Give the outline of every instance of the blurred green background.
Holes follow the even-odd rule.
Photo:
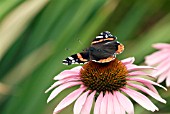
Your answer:
[[[54,82],[52,78],[61,71],[75,66],[76,65],[66,66],[62,64],[62,60],[70,55],[80,51],[89,45],[93,38],[101,32],[106,30],[110,31],[113,35],[117,36],[119,41],[125,45],[125,51],[117,57],[121,59],[133,56],[136,58],[135,64],[142,64],[146,55],[156,50],[151,48],[151,44],[158,42],[165,42],[170,43],[170,0],[88,0],[29,0],[0,0],[0,114],[52,114],[53,110],[58,103],[63,98],[71,91],[77,87],[68,89],[59,94],[54,100],[47,104],[46,101],[50,93],[46,94],[43,92]],[[163,89],[158,88],[163,98],[167,99],[167,104],[165,105],[152,100],[161,110],[153,113],[160,114],[170,114],[170,91],[165,92]],[[135,105],[135,114],[153,114],[137,105]],[[60,114],[71,114],[73,105],[71,105],[62,111]]]

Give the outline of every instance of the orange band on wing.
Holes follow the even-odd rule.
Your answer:
[[[93,44],[105,41],[111,41],[116,39],[114,38],[109,38],[105,39],[101,39],[97,41],[94,41],[90,44]]]
[[[119,45],[118,46],[118,50],[115,52],[118,54],[122,53],[124,50],[124,46],[125,45],[121,44]]]
[[[80,53],[77,53],[77,57],[82,61],[89,61],[86,59],[84,59]]]
[[[112,56],[105,59],[102,59],[98,61],[94,61],[97,62],[102,63],[106,63],[111,61],[115,59],[115,58],[116,57]]]

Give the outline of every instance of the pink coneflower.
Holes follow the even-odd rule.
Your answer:
[[[143,107],[148,110],[153,111],[159,110],[145,95],[141,93],[136,90],[137,89],[144,93],[149,95],[155,99],[163,103],[167,102],[163,99],[162,99],[153,85],[166,89],[162,86],[157,83],[150,80],[138,77],[141,75],[151,77],[148,73],[144,72],[146,70],[154,70],[153,67],[145,66],[138,66],[134,64],[133,65],[134,59],[132,56],[132,58],[128,58],[120,61],[116,59],[108,63],[97,63],[91,61],[84,65],[73,68],[70,70],[66,70],[62,72],[53,79],[57,80],[46,92],[51,91],[49,90],[54,89],[48,99],[47,102],[51,101],[54,98],[63,90],[70,87],[79,85],[80,87],[72,92],[61,101],[54,110],[54,114],[58,113],[63,109],[75,101],[74,108],[74,114],[90,114],[93,102],[94,104],[94,111],[93,109],[94,114],[125,114],[126,112],[129,114],[134,114],[134,107],[131,101],[126,95],[127,95]]]
[[[170,44],[162,43],[159,43],[155,44],[152,46],[160,51],[154,52],[154,53],[150,55],[145,58],[145,63],[151,66],[155,66],[157,70],[155,72],[154,71],[152,75],[158,78],[157,82],[160,83],[164,81],[166,78],[166,83],[167,87],[170,86]]]

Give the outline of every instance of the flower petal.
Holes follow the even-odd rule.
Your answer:
[[[74,110],[74,114],[80,114],[82,108],[87,98],[87,94],[88,95],[90,91],[87,91],[81,95],[76,101],[74,105],[74,109],[72,110]]]
[[[135,60],[135,58],[134,57],[130,57],[122,60],[120,61],[124,64],[132,64]]]
[[[77,66],[75,67],[70,70],[75,71],[78,73],[79,73],[82,67],[83,66]]]
[[[129,72],[127,76],[147,76],[152,78],[156,78],[155,77],[149,74],[142,71],[132,71],[134,72]]]
[[[157,82],[158,83],[160,83],[164,81],[168,75],[168,72],[170,71],[167,71],[163,73],[158,77]]]
[[[54,88],[63,83],[63,81],[59,81],[55,82],[52,86],[51,84],[51,87],[46,90],[45,93],[47,93]]]
[[[84,105],[83,106],[82,111],[81,109],[81,114],[90,114],[90,112],[93,102],[94,96],[96,92],[97,91],[93,91],[88,97],[86,100]]]
[[[59,80],[70,77],[78,77],[80,75],[78,71],[72,70],[65,70],[59,74],[53,78],[55,79],[53,80]]]
[[[170,62],[167,60],[165,60],[159,64],[156,68],[158,70],[156,70],[151,74],[156,77],[163,73],[164,72],[169,70],[170,68],[170,64],[166,64]]]
[[[166,82],[166,86],[169,87],[170,85],[170,72],[169,70],[169,75],[167,77]]]
[[[58,86],[67,82],[77,81],[81,79],[78,77],[74,78],[68,78],[61,80],[60,80],[56,82],[52,85],[51,86],[51,87],[46,90],[45,93],[49,92],[49,91]]]
[[[147,79],[142,78],[138,78],[136,77],[134,78],[125,78],[128,80],[140,82],[144,84],[144,85],[148,83],[151,84],[158,86],[162,88],[167,91],[167,89],[161,85],[157,83]]]
[[[86,88],[80,88],[76,90],[71,93],[67,96],[58,104],[53,113],[54,114],[56,114],[69,105],[77,99]]]
[[[114,106],[114,110],[115,114],[125,114],[125,111],[120,104],[116,95],[115,96],[116,91],[114,91],[113,100]]]
[[[166,43],[158,43],[154,44],[151,46],[157,49],[163,49],[166,48],[164,49],[169,48],[170,50],[170,44]]]
[[[166,101],[159,96],[159,95],[148,89],[140,85],[129,83],[126,84],[132,87],[136,88],[146,93],[157,100],[163,103],[166,103]]]
[[[114,111],[113,107],[114,109],[113,98],[113,94],[109,92],[108,95],[108,99],[107,110],[107,114],[114,114]]]
[[[160,50],[158,51],[157,51],[148,56],[146,56],[146,59],[151,60],[155,58],[157,58],[161,56],[159,55],[163,56],[161,55],[166,55],[168,51],[169,50]]]
[[[127,94],[134,100],[139,104],[146,109],[151,111],[154,112],[156,110],[158,110],[158,108],[144,95],[134,90],[127,88],[121,88],[121,90]]]
[[[106,92],[101,102],[100,111],[100,113],[98,114],[107,114],[107,108],[108,96],[108,92]]]
[[[101,92],[97,98],[94,108],[94,114],[100,114],[100,109],[101,103],[103,99],[103,92]]]
[[[134,71],[140,70],[138,71],[143,70],[154,70],[156,68],[148,66],[144,66],[130,65],[126,65],[127,69],[129,72]]]
[[[152,66],[157,64],[166,59],[168,56],[167,51],[166,53],[163,49],[163,51],[159,51],[154,53],[150,55],[145,57],[145,63]],[[161,55],[161,56],[160,57],[160,55]]]
[[[145,86],[149,88],[150,90],[159,95],[158,91],[156,89],[153,85],[149,83],[145,83]]]
[[[114,94],[117,98],[119,102],[127,113],[130,114],[134,114],[134,107],[132,103],[126,96],[121,93],[117,91],[117,92],[114,93]]]
[[[67,83],[66,83],[62,85],[61,85],[52,91],[52,92],[47,100],[47,103],[53,99],[55,97],[62,91],[67,88],[77,85],[82,84],[82,82],[69,82]]]
[[[142,71],[136,71],[128,73],[128,76],[139,76],[143,75],[147,75],[149,74]]]

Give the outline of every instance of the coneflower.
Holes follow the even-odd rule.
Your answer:
[[[79,88],[75,90],[65,97],[57,106],[54,111],[54,114],[56,114],[75,101],[74,108],[73,110],[74,114],[90,114],[93,102],[94,104],[94,111],[93,109],[94,114],[125,114],[125,112],[129,114],[134,114],[134,107],[131,101],[127,96],[127,95],[136,102],[144,108],[153,112],[159,109],[152,103],[150,99],[140,92],[142,92],[149,95],[155,99],[163,103],[167,102],[161,98],[154,86],[158,86],[166,90],[167,89],[159,84],[148,79],[142,78],[138,76],[152,77],[146,70],[151,72],[155,68],[148,66],[138,66],[133,63],[135,58],[131,57],[123,60],[119,60],[115,58],[113,61],[106,63],[98,63],[91,61],[87,63],[82,66],[78,66],[69,70],[65,70],[53,78],[57,81],[45,92],[51,91],[50,90],[54,89],[48,99],[47,102],[51,101],[54,98],[62,91],[67,88],[75,86],[79,86]]]

